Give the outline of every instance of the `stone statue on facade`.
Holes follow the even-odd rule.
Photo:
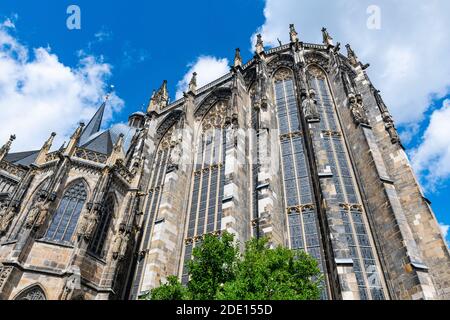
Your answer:
[[[323,42],[325,45],[330,46],[334,46],[333,41],[332,41],[333,39],[330,35],[326,28],[322,28]]]
[[[389,112],[385,111],[382,115],[383,120],[385,124],[385,127],[391,138],[391,141],[393,144],[398,143],[400,142],[400,138],[396,129],[395,126],[393,119]]]
[[[298,33],[296,32],[294,24],[290,24],[290,41],[293,43],[295,43],[299,41],[298,38]]]
[[[350,94],[348,98],[349,100],[349,106],[355,123],[359,125],[360,124],[364,124],[368,125],[369,123],[365,109],[363,103],[362,97],[360,94],[354,95],[355,94]]]
[[[128,244],[129,238],[130,237],[128,233],[123,229],[121,229],[115,237],[114,239],[112,251],[114,260],[122,260],[125,256]]]
[[[26,223],[25,224],[26,228],[30,229],[34,227],[36,229],[37,229],[43,225],[47,218],[49,214],[49,203],[46,203],[44,199],[39,199],[37,203],[32,207],[26,219]]]
[[[83,238],[89,241],[92,237],[98,222],[98,216],[95,210],[90,210],[86,209],[83,214],[81,220],[77,233],[79,238]]]
[[[0,208],[0,236],[6,233],[13,218],[15,213],[13,208],[9,208],[6,204],[2,204]]]
[[[316,94],[314,89],[310,89],[308,94],[305,97],[305,99],[302,104],[302,108],[304,113],[305,119],[309,122],[315,122],[320,121],[320,117],[317,106],[317,101],[315,98]]]

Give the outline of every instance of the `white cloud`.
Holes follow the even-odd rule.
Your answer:
[[[425,182],[425,187],[433,189],[447,178],[450,178],[450,100],[445,100],[442,107],[431,114],[429,125],[424,134],[421,142],[419,146],[411,152],[412,164],[417,173],[422,177]]]
[[[51,53],[50,49],[38,48],[28,48],[17,40],[11,33],[11,27],[1,26],[0,27],[0,100],[0,144],[4,143],[13,132],[18,136],[13,145],[13,151],[20,151],[39,148],[54,130],[58,135],[54,145],[57,147],[72,134],[79,121],[87,121],[94,114],[106,93],[106,81],[111,75],[111,66],[92,56],[80,56],[79,64],[75,67],[68,67],[61,62],[56,54]],[[106,120],[111,119],[113,111],[118,111],[123,105],[123,101],[118,97],[112,94],[106,116]]]
[[[450,1],[428,0],[400,0],[396,1],[386,0],[339,0],[335,1],[323,0],[267,0],[264,12],[266,20],[259,30],[263,35],[263,39],[267,45],[278,46],[277,37],[284,42],[288,41],[288,24],[294,22],[301,41],[322,43],[320,30],[323,26],[327,27],[335,42],[350,43],[363,63],[371,63],[368,73],[375,85],[380,89],[397,122],[404,125],[422,120],[424,112],[429,108],[431,98],[442,97],[449,93],[450,81],[450,60],[448,56],[450,49],[450,41],[449,37],[450,23],[448,16],[450,9]],[[371,5],[378,5],[381,10],[381,30],[368,30],[367,25],[368,16],[367,9]],[[251,38],[254,44],[255,34]]]
[[[183,79],[178,82],[177,87],[176,99],[183,97],[183,92],[187,91],[189,83],[191,79],[194,72],[197,72],[197,86],[198,88],[211,82],[226,74],[230,71],[229,63],[228,59],[224,58],[218,58],[210,56],[200,56],[195,62],[188,65],[189,71],[184,75]]]

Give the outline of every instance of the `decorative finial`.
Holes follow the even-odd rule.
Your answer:
[[[322,29],[323,39],[323,43],[328,46],[334,46],[333,41],[332,41],[333,39],[330,35],[325,27],[323,28]]]
[[[357,66],[358,64],[358,58],[355,53],[352,49],[350,45],[351,44],[347,44],[346,46],[347,50],[347,55],[350,62],[353,66]]]
[[[197,84],[197,74],[195,71],[192,76],[191,80],[189,84],[189,92],[191,92],[195,94],[196,94]]]
[[[168,105],[169,101],[169,97],[167,87],[167,80],[164,80],[162,85],[161,86],[158,90],[159,91],[153,91],[152,97],[151,98],[147,109],[147,113],[157,112],[157,111],[162,109],[166,107]]]
[[[279,44],[279,46],[282,46],[282,42],[278,37],[277,40]]]
[[[3,145],[0,149],[0,161],[4,159],[5,156],[9,153],[12,143],[16,138],[15,134],[11,135],[8,141],[7,141],[5,145]]]
[[[258,34],[257,37],[256,48],[256,52],[258,55],[264,52],[264,44],[262,39],[262,35],[260,34]]]
[[[236,48],[235,53],[234,62],[234,66],[235,68],[240,67],[242,67],[242,58],[240,53],[240,49],[238,48]]]
[[[298,33],[296,32],[294,24],[290,24],[290,41],[293,43],[298,42]]]

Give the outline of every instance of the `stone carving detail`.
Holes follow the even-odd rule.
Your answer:
[[[395,124],[392,117],[389,112],[384,112],[382,115],[384,123],[385,123],[385,127],[391,138],[391,142],[394,144],[398,143],[400,142],[400,138],[397,131],[395,127]]]
[[[326,28],[322,28],[323,42],[325,45],[329,46],[333,46],[333,39],[330,35]]]
[[[29,212],[25,222],[26,229],[30,229],[34,228],[36,230],[40,228],[44,223],[47,219],[49,215],[49,207],[50,203],[48,202],[46,203],[44,199],[41,198],[33,206]]]
[[[261,34],[258,34],[257,36],[257,40],[255,48],[256,48],[256,54],[258,54],[258,55],[264,52],[264,45]]]
[[[275,82],[288,80],[293,78],[293,74],[292,71],[286,68],[281,68],[276,72],[274,76],[274,80]]]
[[[228,122],[227,121],[227,120],[231,121],[231,119],[227,119],[227,104],[223,102],[219,102],[212,108],[204,118],[202,128],[204,132],[213,128],[220,128],[225,127]]]
[[[0,236],[4,235],[7,232],[11,222],[13,219],[16,212],[15,212],[14,208],[10,207],[9,207],[5,204],[4,203],[0,209]]]
[[[326,77],[324,73],[321,69],[316,66],[312,65],[314,66],[309,67],[308,70],[309,75],[315,78],[320,79],[325,79]]]
[[[13,267],[9,267],[1,266],[0,264],[0,293],[3,289],[3,288],[7,281],[10,275],[13,270]]]
[[[74,274],[67,278],[60,300],[73,300],[78,298],[80,297],[75,294],[80,291],[81,287],[81,280],[79,267],[75,266],[71,268],[73,268]]]
[[[380,94],[380,90],[374,90],[374,95],[378,106],[382,116],[382,118],[384,122],[386,131],[389,133],[391,140],[392,144],[400,143],[400,138],[396,129],[395,124],[392,117],[389,112]]]
[[[348,98],[349,100],[349,107],[353,117],[355,123],[359,125],[360,124],[364,124],[369,125],[369,123],[365,109],[363,103],[362,97],[360,94],[354,95],[355,94],[350,94]]]
[[[130,234],[126,232],[124,227],[122,225],[114,239],[112,251],[114,260],[121,260],[125,257],[129,240],[130,240]]]
[[[298,33],[296,32],[294,24],[290,24],[290,41],[294,43],[298,42],[299,41],[298,38]]]
[[[83,238],[88,241],[91,239],[96,228],[99,219],[98,218],[98,211],[94,210],[90,211],[87,207],[82,215],[80,223],[78,229],[77,234],[80,239]]]
[[[320,117],[317,106],[317,101],[315,98],[316,94],[314,89],[310,89],[308,94],[304,95],[304,100],[302,104],[302,108],[304,113],[305,119],[309,122],[316,122],[320,121]]]

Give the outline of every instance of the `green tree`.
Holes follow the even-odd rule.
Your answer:
[[[187,287],[182,286],[176,277],[169,277],[167,283],[158,288],[152,290],[145,299],[160,300],[296,300],[315,300],[320,298],[322,277],[316,260],[302,251],[296,251],[281,247],[273,249],[269,248],[267,239],[253,239],[246,243],[245,252],[240,256],[238,247],[233,241],[233,235],[225,233],[218,237],[207,235],[201,245],[196,247],[193,252],[193,258],[188,265],[190,279]]]
[[[214,300],[221,286],[230,281],[234,280],[238,259],[239,248],[233,243],[234,235],[225,233],[218,237],[210,235],[206,235],[200,246],[193,249],[193,259],[188,263],[188,267],[190,278],[188,285],[188,289],[194,300]]]
[[[243,258],[239,261],[237,271],[234,280],[227,282],[220,291],[217,296],[218,299],[229,300],[316,300],[320,298],[322,276],[316,260],[311,257],[303,251],[295,251],[280,246],[274,249],[269,249],[267,239],[253,239],[246,244],[246,249]]]
[[[177,301],[182,300],[189,300],[189,294],[187,288],[181,284],[176,276],[169,276],[166,283],[157,288],[154,289],[145,297],[142,299],[161,300],[173,300]]]

